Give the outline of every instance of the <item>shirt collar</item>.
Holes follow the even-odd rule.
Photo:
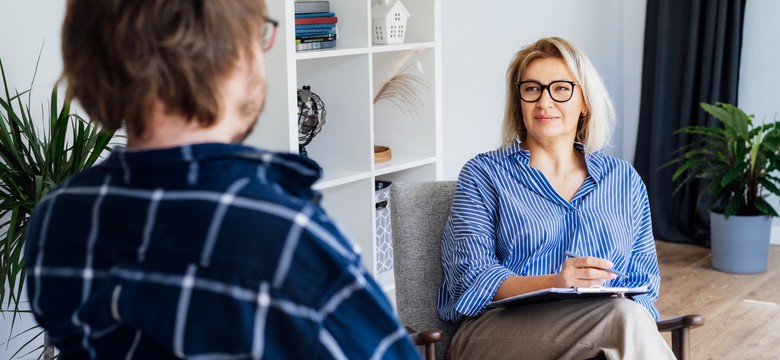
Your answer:
[[[203,144],[194,144],[177,147],[147,150],[130,149],[120,146],[114,148],[111,155],[103,162],[103,166],[113,170],[123,171],[127,169],[158,169],[162,167],[169,169],[181,164],[201,162],[207,160],[218,160],[228,158],[245,160],[254,167],[263,166],[284,176],[287,181],[295,182],[296,187],[309,188],[321,177],[322,169],[312,160],[295,154],[283,153],[276,153],[244,145],[220,143],[205,143]]]
[[[586,153],[586,149],[587,145],[579,142],[575,142],[573,147],[585,155],[584,157],[589,176],[593,178],[594,181],[599,182],[603,176],[604,156],[600,151],[593,153]],[[508,157],[514,155],[523,165],[528,165],[530,161],[530,151],[522,148],[520,140],[517,140],[513,143],[503,148],[499,153],[504,157]]]

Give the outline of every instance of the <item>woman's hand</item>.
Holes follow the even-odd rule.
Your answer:
[[[560,273],[535,276],[510,276],[501,283],[494,295],[493,300],[500,300],[508,297],[548,288],[557,287],[557,288],[601,286],[607,281],[615,278],[618,276],[605,270],[612,268],[613,264],[609,261],[604,259],[592,257],[578,257],[576,258],[570,258],[564,261],[563,267]]]
[[[567,258],[564,262],[561,272],[556,275],[556,287],[566,288],[567,287],[584,287],[599,286],[603,285],[606,281],[614,279],[618,276],[606,271],[614,266],[611,262],[605,259],[590,257],[578,257],[576,258]]]

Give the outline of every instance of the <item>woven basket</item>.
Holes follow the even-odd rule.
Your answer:
[[[392,156],[391,150],[389,147],[385,146],[376,146],[375,144],[374,149],[374,159],[375,163],[380,163],[385,162],[391,160]]]

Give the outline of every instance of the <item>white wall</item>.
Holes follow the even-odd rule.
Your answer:
[[[765,121],[780,120],[780,91],[777,86],[780,82],[780,42],[776,39],[780,31],[780,24],[777,20],[777,16],[780,12],[780,2],[773,0],[748,0],[746,7],[739,85],[738,106],[749,114],[754,114],[757,121]],[[775,219],[772,234],[772,242],[780,245],[780,220]],[[777,196],[772,196],[768,201],[774,205],[776,210],[780,211],[779,200]]]
[[[623,37],[623,96],[622,100],[623,116],[617,120],[623,124],[622,139],[622,154],[621,158],[633,163],[637,138],[640,109],[644,35],[646,11],[646,0],[637,0],[633,1],[622,1],[623,11],[623,25],[622,29]]]
[[[66,1],[29,0],[25,1],[11,0],[0,0],[0,54],[10,88],[22,91],[29,89],[34,75],[39,52],[41,56],[33,88],[31,107],[34,115],[40,115],[36,112],[42,102],[48,102],[51,90],[60,74],[62,67],[60,48],[60,27],[63,19]]]

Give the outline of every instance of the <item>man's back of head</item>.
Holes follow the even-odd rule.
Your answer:
[[[161,147],[213,140],[240,141],[248,132],[261,111],[264,100],[265,73],[261,48],[266,25],[265,2],[254,0],[208,1],[125,0],[70,0],[62,29],[63,77],[69,88],[69,96],[79,100],[91,119],[109,130],[116,130],[124,124],[128,130],[128,147]],[[222,130],[217,134],[201,134],[206,130]],[[194,137],[188,141],[185,135]]]

